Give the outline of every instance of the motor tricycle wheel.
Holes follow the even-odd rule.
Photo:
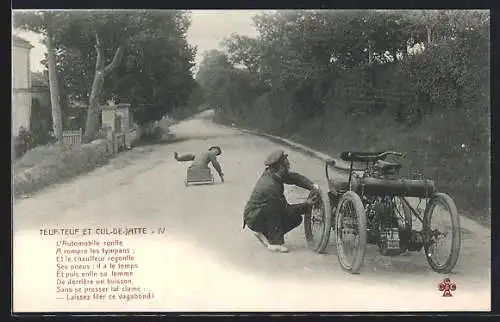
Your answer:
[[[461,240],[460,231],[460,220],[456,206],[451,197],[443,193],[437,193],[429,201],[425,210],[423,223],[424,243],[424,248],[427,260],[432,269],[439,273],[446,274],[451,272],[455,266],[459,256]],[[449,246],[444,248],[441,242],[445,239],[449,239]],[[446,218],[449,222],[447,227],[436,227],[443,223]],[[437,215],[444,215],[442,220],[437,219]],[[442,254],[439,254],[441,250]]]
[[[321,189],[319,191],[319,200],[308,210],[304,216],[304,228],[306,240],[310,249],[315,252],[319,253],[323,253],[328,245],[332,223],[332,214],[331,203],[328,194]],[[312,197],[316,192],[311,191],[308,198]]]
[[[348,191],[342,195],[335,212],[335,219],[336,241],[338,259],[343,269],[353,274],[359,273],[363,264],[367,243],[366,216],[364,207],[360,198],[354,191]]]

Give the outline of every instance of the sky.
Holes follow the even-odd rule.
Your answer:
[[[250,36],[256,36],[257,33],[252,21],[252,17],[263,11],[247,10],[193,10],[191,14],[192,22],[186,38],[190,44],[198,47],[196,62],[198,65],[201,60],[204,51],[215,49],[220,49],[219,44],[225,37],[229,37],[233,33]],[[15,34],[30,42],[35,47],[31,49],[30,59],[31,69],[34,72],[40,72],[44,69],[40,62],[44,57],[46,50],[45,46],[40,43],[41,37],[35,33],[22,31],[15,31]]]

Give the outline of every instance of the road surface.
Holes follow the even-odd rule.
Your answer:
[[[490,230],[463,218],[461,255],[453,274],[446,276],[432,272],[422,252],[395,257],[382,257],[375,246],[368,247],[361,275],[350,275],[342,270],[337,260],[335,246],[330,244],[325,255],[313,253],[307,247],[302,226],[287,235],[286,242],[292,252],[285,254],[273,253],[262,247],[248,229],[242,230],[242,210],[255,183],[262,171],[264,158],[278,145],[265,139],[242,133],[235,129],[218,126],[205,119],[200,118],[182,122],[171,128],[177,139],[170,144],[143,146],[120,154],[107,165],[69,181],[49,187],[31,197],[14,201],[13,226],[14,231],[13,250],[14,311],[316,311],[407,311],[490,310]],[[56,242],[67,238],[41,235],[40,229],[75,228],[143,227],[154,230],[165,228],[164,233],[127,236],[85,236],[102,242],[119,239],[133,249],[139,268],[135,270],[135,284],[155,294],[151,300],[77,300],[57,299],[61,294],[56,294]],[[184,187],[185,170],[189,163],[180,163],[174,160],[172,152],[192,152],[206,149],[211,145],[220,145],[224,150],[220,159],[227,182],[210,186]],[[296,151],[288,150],[293,169],[304,174],[322,186],[326,185],[322,162]],[[443,297],[437,286],[446,277],[450,277],[458,286],[452,297]],[[307,191],[287,186],[287,197],[291,203],[307,196]]]

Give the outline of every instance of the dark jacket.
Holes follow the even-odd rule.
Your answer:
[[[193,161],[191,166],[198,167],[208,168],[208,165],[211,163],[215,169],[219,174],[219,175],[223,175],[222,169],[219,162],[218,163],[217,157],[214,153],[210,151],[206,151],[197,155],[191,153],[187,153],[180,155],[176,156],[176,160],[181,162],[188,161]]]
[[[259,214],[262,208],[270,206],[276,209],[281,209],[285,210],[289,205],[284,195],[284,184],[295,185],[308,190],[314,190],[314,183],[302,175],[294,172],[288,172],[281,178],[266,169],[258,180],[244,209],[244,225],[254,220]]]

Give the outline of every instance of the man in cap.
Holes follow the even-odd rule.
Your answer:
[[[254,233],[261,243],[271,251],[284,252],[288,252],[288,250],[284,245],[284,235],[298,226],[302,223],[302,215],[306,213],[317,198],[317,194],[311,194],[315,197],[308,199],[303,203],[289,205],[284,195],[284,184],[295,185],[308,190],[318,191],[320,187],[302,175],[289,171],[290,165],[287,154],[282,150],[276,150],[269,155],[265,161],[266,168],[261,176],[258,180],[250,197],[244,209],[244,221],[243,228],[247,225]]]
[[[203,167],[208,168],[210,162],[214,168],[218,173],[220,177],[222,182],[224,182],[224,174],[222,170],[221,166],[217,159],[217,156],[221,155],[222,151],[219,146],[212,146],[207,151],[203,152],[198,155],[191,153],[185,153],[181,155],[174,151],[174,158],[178,161],[182,162],[187,161],[193,161],[190,167]]]

